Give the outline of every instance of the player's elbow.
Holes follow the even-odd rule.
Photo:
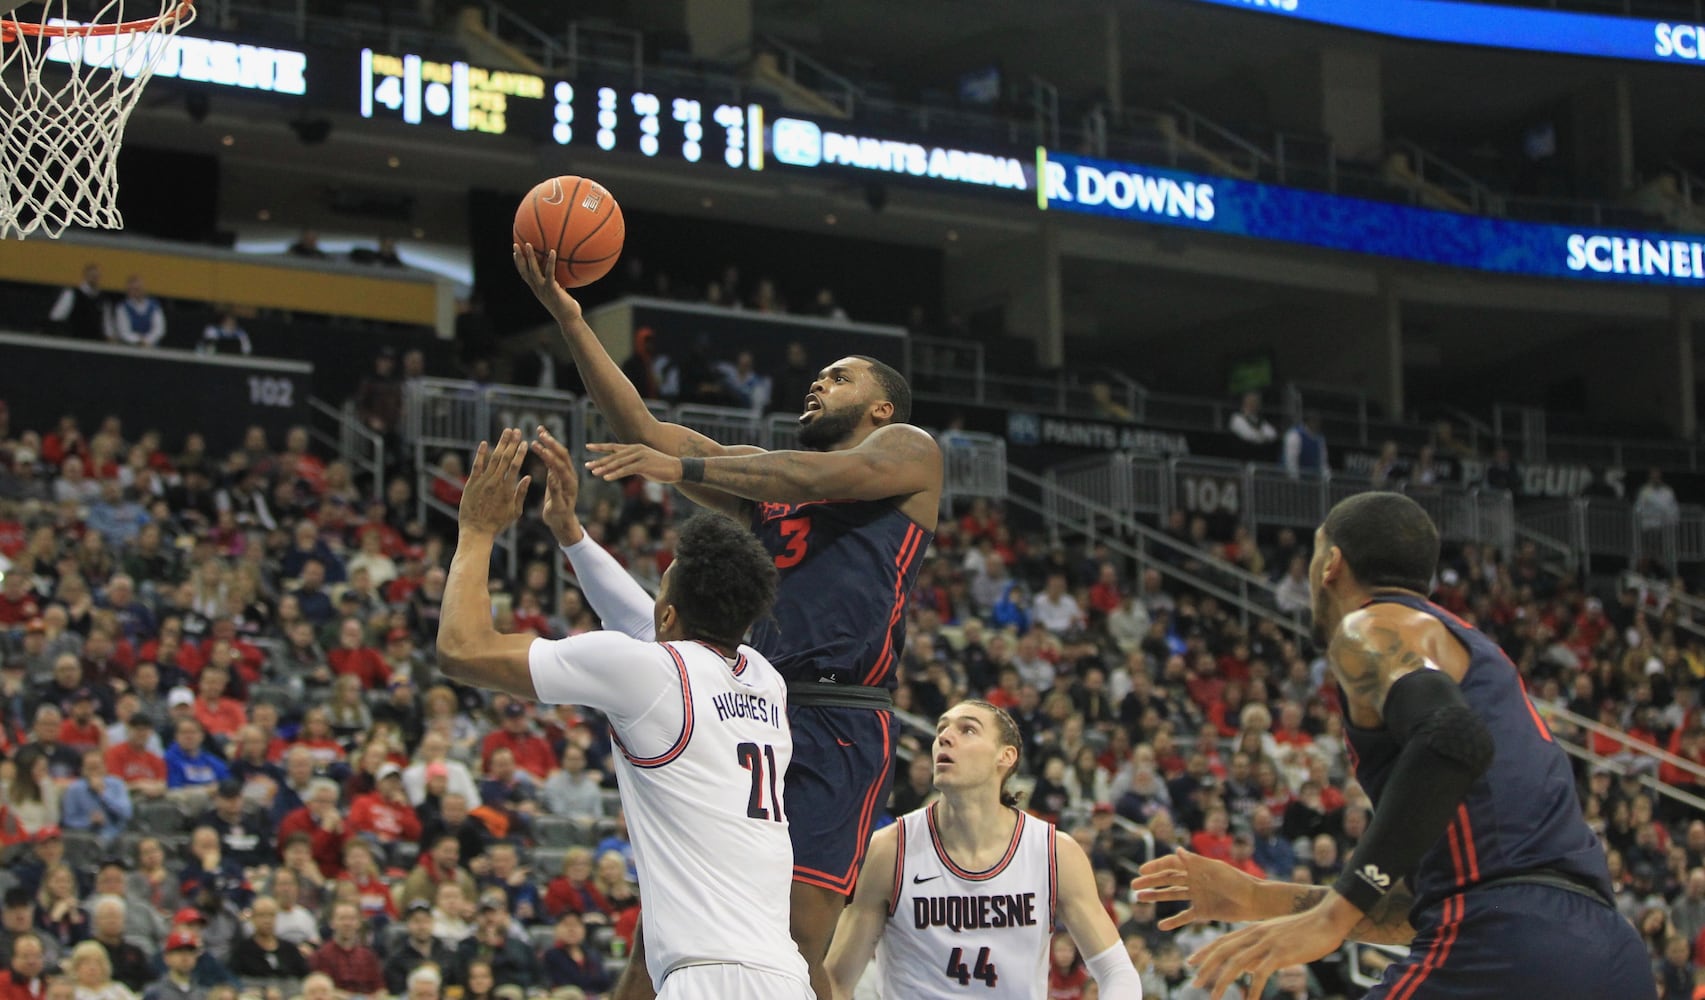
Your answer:
[[[469,682],[475,656],[474,644],[466,637],[447,629],[441,629],[436,641],[437,665],[441,674],[447,679],[463,683]]]

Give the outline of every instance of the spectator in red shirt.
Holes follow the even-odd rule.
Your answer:
[[[1233,837],[1228,832],[1229,820],[1225,810],[1219,807],[1211,807],[1206,813],[1203,829],[1195,833],[1191,839],[1191,849],[1202,856],[1229,862],[1232,858]]]
[[[383,688],[389,680],[391,670],[378,650],[366,645],[364,625],[359,618],[350,617],[344,619],[339,627],[338,646],[327,653],[327,660],[335,674],[346,674],[360,677],[364,689],[369,691]]]
[[[266,653],[256,646],[244,640],[238,632],[236,621],[231,618],[219,618],[212,621],[210,638],[203,641],[201,651],[208,662],[221,665],[236,674],[243,684],[256,684],[260,680],[266,661]],[[229,643],[229,651],[220,651],[220,643]],[[240,694],[241,685],[233,685],[233,693]]]
[[[365,933],[360,909],[354,903],[339,903],[334,907],[332,919],[332,938],[317,950],[310,961],[312,970],[328,975],[338,989],[352,995],[367,996],[385,992],[382,965],[377,954],[363,942]]]
[[[421,838],[422,825],[406,794],[399,767],[388,762],[379,767],[375,774],[378,790],[356,798],[350,807],[348,825],[352,832],[374,841],[387,852],[396,844],[403,841],[416,842]]]
[[[0,585],[0,626],[15,626],[24,624],[39,616],[40,610],[36,596],[30,586],[30,576],[23,572],[7,573]]]
[[[442,503],[451,508],[458,508],[467,479],[460,455],[452,451],[446,451],[440,458],[431,486],[432,495]]]
[[[516,765],[542,783],[556,767],[556,756],[552,753],[549,743],[540,736],[530,732],[526,704],[517,700],[510,700],[502,710],[502,728],[487,735],[481,746],[482,767],[489,769],[492,753],[500,747],[510,749],[514,755]]]
[[[1301,706],[1293,701],[1286,701],[1281,706],[1279,723],[1271,733],[1273,740],[1281,746],[1288,746],[1306,749],[1312,746],[1314,741],[1313,737],[1303,729],[1304,712]]]
[[[362,914],[366,920],[393,920],[399,915],[395,904],[375,862],[373,847],[365,840],[358,838],[349,841],[344,850],[344,873],[339,880],[352,884],[356,889]]]
[[[41,938],[34,932],[26,932],[16,936],[12,943],[12,955],[10,965],[4,974],[0,974],[0,1000],[43,1000],[46,992],[46,980],[43,975],[45,952]]]
[[[1235,868],[1257,879],[1265,879],[1277,876],[1264,870],[1253,858],[1254,842],[1251,833],[1240,831],[1232,836],[1231,850],[1228,862]]]
[[[160,798],[166,794],[167,769],[163,757],[148,750],[149,739],[154,735],[153,720],[140,710],[132,716],[126,726],[126,739],[108,749],[106,753],[107,768],[110,774],[124,782],[133,797]]]
[[[1090,588],[1090,606],[1102,615],[1106,615],[1117,609],[1123,601],[1123,597],[1118,580],[1116,567],[1110,563],[1103,563],[1100,567],[1097,580]]]
[[[336,738],[325,707],[316,706],[305,711],[294,745],[307,749],[318,767],[324,767],[344,760],[346,755],[343,746]]]
[[[60,722],[58,742],[80,753],[105,748],[105,729],[101,719],[96,716],[95,711],[97,700],[93,690],[85,686],[77,690],[71,698],[70,714]]]
[[[317,778],[312,781],[305,805],[284,816],[277,831],[277,842],[284,846],[294,834],[308,834],[312,857],[324,878],[335,878],[341,873],[343,852],[351,833],[338,810],[339,789],[336,783],[328,779]]]
[[[195,717],[211,735],[223,740],[235,734],[247,721],[243,703],[223,696],[229,680],[228,671],[210,664],[201,674],[198,680],[198,695],[194,704]]]

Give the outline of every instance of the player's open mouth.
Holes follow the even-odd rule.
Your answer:
[[[814,394],[806,396],[804,409],[807,413],[816,411],[822,408],[821,400]]]
[[[946,754],[938,754],[935,759],[935,765],[939,766],[953,763],[952,758]]]

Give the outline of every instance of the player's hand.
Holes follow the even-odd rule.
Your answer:
[[[1211,1000],[1219,1000],[1238,977],[1246,973],[1250,975],[1250,986],[1244,996],[1260,998],[1269,979],[1280,968],[1317,961],[1340,947],[1360,913],[1339,898],[1337,907],[1324,903],[1300,914],[1262,921],[1221,937],[1188,958],[1188,962],[1197,968],[1194,985],[1209,990]]]
[[[1170,931],[1193,923],[1215,921],[1231,923],[1246,922],[1261,917],[1254,909],[1254,893],[1258,880],[1226,863],[1179,848],[1175,853],[1154,859],[1139,868],[1140,875],[1130,883],[1139,901],[1151,903],[1185,901],[1191,904],[1188,908],[1159,922],[1158,929]]]
[[[482,440],[460,502],[458,522],[462,529],[495,534],[507,528],[519,518],[531,476],[517,478],[528,451],[520,431],[511,428],[503,430],[494,449]]]
[[[583,537],[583,531],[575,510],[578,496],[579,480],[578,470],[567,448],[541,425],[537,432],[537,439],[531,444],[532,452],[544,462],[547,470],[546,493],[541,516],[560,546],[576,545]]]
[[[613,481],[635,475],[641,476],[649,481],[665,484],[679,483],[683,477],[683,466],[680,458],[670,456],[644,445],[634,444],[597,443],[587,445],[588,450],[604,455],[587,463],[587,471],[607,481]]]
[[[581,318],[581,308],[577,300],[568,293],[555,278],[557,257],[555,248],[542,255],[529,244],[512,244],[512,254],[517,272],[539,300],[561,325]]]

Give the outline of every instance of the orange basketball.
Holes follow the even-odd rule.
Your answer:
[[[602,277],[612,269],[620,254],[626,233],[622,212],[614,196],[596,181],[568,174],[541,182],[530,191],[517,209],[513,232],[516,243],[532,246],[542,262],[553,248],[557,251],[556,280],[566,288],[582,287]]]

